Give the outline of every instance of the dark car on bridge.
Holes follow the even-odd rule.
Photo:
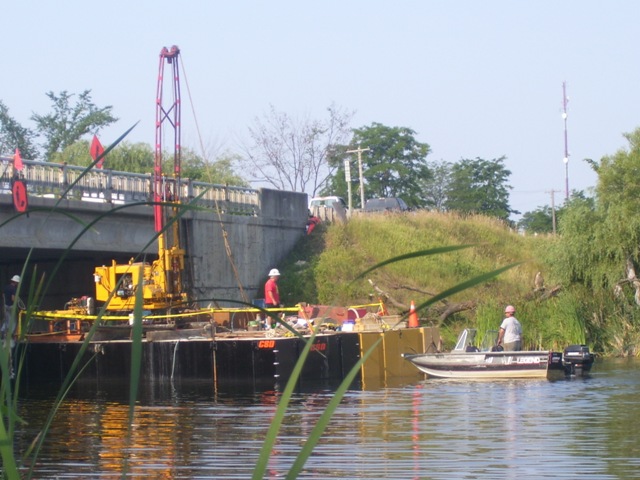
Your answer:
[[[409,210],[408,206],[401,198],[397,197],[389,197],[387,198],[380,198],[370,199],[366,201],[364,208],[364,212],[400,212]]]

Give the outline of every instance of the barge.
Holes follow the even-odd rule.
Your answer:
[[[301,329],[298,336],[282,326],[274,329],[256,329],[251,320],[242,321],[231,330],[231,323],[221,319],[238,317],[238,312],[211,312],[212,321],[186,324],[181,328],[146,328],[141,340],[142,356],[140,379],[144,382],[175,382],[193,380],[210,382],[218,387],[237,384],[250,384],[271,388],[285,383],[289,378],[311,333],[310,328]],[[367,360],[360,367],[357,379],[364,384],[378,386],[400,379],[417,380],[423,375],[403,360],[401,353],[407,351],[425,351],[435,347],[439,340],[438,329],[433,327],[408,328],[399,316],[382,316],[369,312],[359,315],[366,310],[362,308],[315,307],[308,308],[325,311],[322,319],[310,319],[309,324],[316,324],[318,330],[300,377],[300,382],[341,381],[376,341],[381,341]],[[132,348],[131,328],[123,324],[102,329],[97,326],[92,333],[88,319],[46,318],[44,311],[37,324],[41,325],[40,331],[32,325],[30,332],[24,334],[17,347],[26,349],[23,369],[26,381],[46,380],[62,382],[70,371],[81,371],[80,378],[100,380],[127,380],[131,374]],[[301,318],[290,315],[288,322],[295,324]],[[244,318],[255,318],[253,311],[244,312]]]

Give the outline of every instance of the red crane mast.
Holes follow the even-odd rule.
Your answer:
[[[165,224],[162,206],[156,203],[166,201],[179,200],[179,187],[181,168],[181,117],[180,80],[178,58],[180,51],[178,47],[174,45],[169,50],[165,47],[161,50],[160,55],[156,102],[155,146],[154,181],[154,202],[156,202],[154,212],[156,232],[160,232]],[[170,182],[166,182],[162,171],[164,126],[168,126],[172,129],[173,135],[174,162],[173,177],[173,193]],[[172,103],[164,103],[164,91],[165,79],[164,71],[166,63],[172,67]]]
[[[160,53],[159,68],[156,101],[156,132],[154,172],[154,210],[155,232],[161,232],[158,236],[159,261],[165,273],[166,282],[165,291],[168,298],[183,298],[182,281],[182,273],[184,269],[184,251],[180,247],[180,222],[177,218],[177,207],[171,208],[173,222],[170,227],[165,231],[167,209],[158,202],[168,202],[179,203],[181,199],[180,191],[181,157],[181,109],[179,63],[178,58],[180,51],[178,47],[174,45],[169,49],[163,47]],[[170,128],[173,134],[172,138],[174,157],[173,179],[168,181],[163,174],[162,169],[163,143],[165,131],[169,132]],[[171,82],[172,103],[165,102],[164,95],[165,79],[164,69],[167,64],[171,66]]]
[[[151,263],[130,261],[126,264],[118,264],[114,259],[110,266],[96,267],[94,273],[96,284],[96,301],[105,302],[106,310],[118,312],[131,311],[135,308],[137,288],[142,288],[143,310],[168,313],[175,308],[183,308],[188,301],[188,296],[183,287],[183,278],[185,252],[180,246],[180,221],[178,216],[181,197],[180,192],[180,133],[181,121],[180,84],[178,58],[180,50],[176,45],[169,49],[163,48],[160,53],[160,58],[156,102],[156,123],[155,152],[153,176],[154,225],[158,240],[158,259]],[[168,136],[172,132],[174,159],[173,178],[165,178],[162,169],[163,144],[165,129]],[[164,92],[165,76],[164,72],[165,64],[171,65],[171,85],[172,103],[165,103]],[[167,207],[166,202],[173,203]]]

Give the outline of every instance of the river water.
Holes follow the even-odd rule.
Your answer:
[[[640,360],[608,360],[597,362],[589,378],[555,381],[537,380],[472,382],[429,379],[380,388],[357,387],[348,392],[299,478],[334,479],[611,479],[640,478]],[[250,479],[279,396],[277,391],[234,388],[234,392],[218,392],[208,384],[155,385],[143,390],[136,412],[131,440],[127,443],[128,393],[123,385],[84,383],[74,388],[58,412],[34,469],[33,479],[103,479],[130,478],[185,479]],[[301,389],[295,395],[270,460],[267,479],[283,479],[334,390],[318,386]],[[21,394],[20,413],[28,423],[19,430],[16,451],[23,452],[42,426],[57,390],[40,386],[26,386]]]

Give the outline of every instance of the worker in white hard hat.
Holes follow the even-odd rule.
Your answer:
[[[8,332],[11,337],[15,331],[17,323],[16,321],[17,315],[14,305],[16,303],[17,287],[21,280],[18,275],[14,275],[10,280],[9,284],[5,286],[3,293],[4,307],[4,314],[0,328],[0,335],[3,340]]]
[[[501,323],[497,342],[497,346],[502,346],[505,351],[520,351],[522,348],[522,328],[520,323],[515,316],[515,307],[508,305],[505,309],[505,317]]]
[[[278,269],[274,268],[268,273],[269,278],[266,283],[264,291],[265,297],[265,308],[275,308],[281,306],[280,301],[280,297],[277,283],[280,277],[280,273]],[[266,322],[266,328],[268,329],[272,327],[274,323],[271,317],[267,317]]]
[[[272,268],[268,274],[269,278],[265,285],[265,308],[272,308],[280,306],[280,297],[277,283],[280,276],[280,272],[276,268]]]

